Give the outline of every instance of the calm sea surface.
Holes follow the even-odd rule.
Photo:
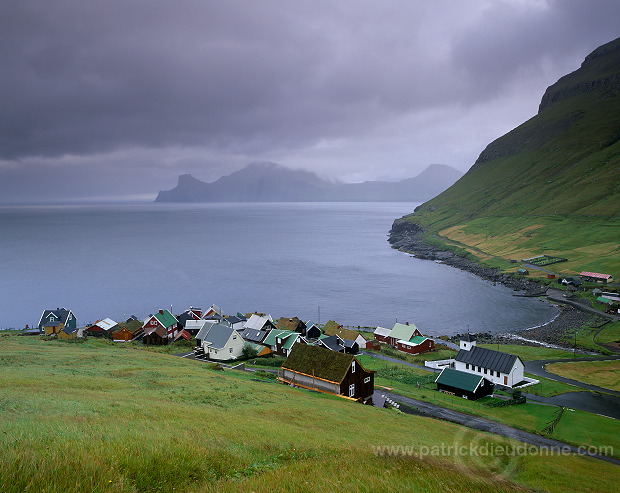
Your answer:
[[[513,297],[513,291],[442,264],[419,260],[390,248],[386,239],[393,220],[413,210],[416,204],[392,203],[264,203],[256,204],[163,204],[40,206],[0,206],[0,328],[35,325],[44,309],[63,307],[72,309],[81,324],[108,317],[121,321],[132,315],[142,318],[162,307],[179,314],[191,305],[206,308],[215,302],[227,313],[262,311],[275,317],[292,316],[323,322],[333,319],[344,325],[392,326],[395,321],[415,323],[422,331],[433,336],[467,331],[505,332],[545,323],[555,315],[555,308],[537,299]]]

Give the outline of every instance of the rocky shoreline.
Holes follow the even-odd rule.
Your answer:
[[[422,227],[403,219],[396,219],[393,224],[389,234],[388,240],[392,247],[401,251],[411,254],[420,259],[438,261],[471,273],[486,280],[504,285],[517,291],[522,291],[527,295],[541,294],[541,287],[539,283],[531,279],[517,277],[502,273],[499,269],[485,266],[475,261],[460,256],[452,252],[441,249],[423,242],[421,238]]]
[[[452,252],[443,250],[423,242],[421,238],[423,231],[421,227],[403,219],[396,219],[393,224],[388,240],[392,247],[421,259],[439,261],[448,265],[464,270],[489,281],[501,284],[517,291],[521,291],[527,296],[543,296],[546,288],[534,280],[526,278],[519,278],[503,273],[498,269],[485,266],[475,261],[464,258]],[[598,317],[567,305],[559,305],[560,312],[556,318],[545,324],[534,328],[517,331],[513,334],[495,334],[481,333],[476,335],[481,343],[495,343],[529,345],[534,346],[548,344],[565,348],[573,349],[566,341],[566,337],[586,324],[596,323]]]

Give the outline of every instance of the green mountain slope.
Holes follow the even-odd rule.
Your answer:
[[[614,270],[613,274],[619,275],[620,203],[620,38],[598,48],[587,57],[580,68],[547,89],[537,115],[487,146],[471,169],[450,188],[419,207],[406,219],[427,231],[466,247],[480,257],[520,258],[542,254],[563,253],[570,256],[574,263],[563,265],[568,270]]]

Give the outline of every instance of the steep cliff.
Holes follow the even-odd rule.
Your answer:
[[[564,252],[579,260],[562,267],[569,269],[587,265],[603,269],[619,269],[618,254],[620,203],[620,38],[597,49],[588,56],[578,70],[563,77],[547,89],[541,101],[538,114],[510,132],[488,145],[468,172],[450,188],[417,208],[415,212],[398,222],[412,223],[425,232],[416,236],[444,240],[463,247],[480,258],[521,258],[549,252]],[[404,237],[394,227],[391,241],[397,245]],[[588,256],[582,253],[588,249],[592,252]]]

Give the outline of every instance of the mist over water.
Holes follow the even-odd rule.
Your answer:
[[[80,325],[107,317],[120,321],[132,315],[142,318],[164,307],[180,313],[191,305],[206,308],[215,302],[228,314],[256,311],[269,313],[275,318],[288,315],[323,322],[332,319],[344,325],[392,326],[395,321],[415,323],[425,334],[438,335],[470,331],[504,332],[531,327],[549,321],[557,310],[539,299],[514,297],[511,289],[493,285],[468,273],[435,262],[419,260],[390,248],[386,239],[393,220],[415,209],[416,203],[248,203],[242,204],[142,204],[124,205],[0,206],[0,328],[36,325],[43,310],[63,306],[73,310]]]

